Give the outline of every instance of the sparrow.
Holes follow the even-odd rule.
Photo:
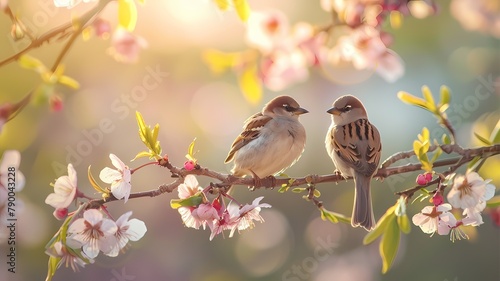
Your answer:
[[[333,106],[326,112],[331,114],[332,122],[326,135],[325,143],[326,149],[334,164],[337,170],[344,178],[350,177],[354,178],[355,188],[354,203],[351,223],[353,227],[361,226],[370,232],[375,226],[375,221],[373,213],[370,190],[370,182],[373,176],[376,172],[380,161],[381,151],[381,144],[380,135],[376,127],[369,122],[365,108],[361,101],[352,95],[346,95],[340,97],[334,101]]]
[[[300,157],[304,150],[306,139],[306,134],[304,126],[299,121],[299,116],[309,111],[301,107],[291,96],[278,96],[265,105],[261,112],[255,114],[247,119],[244,124],[243,130],[239,136],[235,139],[224,163],[234,160],[234,166],[231,171],[234,176],[251,176],[258,181],[262,178],[274,175],[283,171],[294,164]]]

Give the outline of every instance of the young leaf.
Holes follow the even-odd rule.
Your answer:
[[[451,140],[449,136],[445,134],[444,133],[442,137],[441,140],[442,138],[442,143],[445,144],[451,144]]]
[[[19,57],[18,62],[20,66],[28,69],[34,70],[40,73],[42,73],[48,71],[43,63],[39,60],[29,55],[26,55],[26,54]]]
[[[282,185],[278,191],[279,193],[283,193],[287,191],[288,191],[288,190],[295,180],[294,178],[290,178],[287,184],[282,184]]]
[[[481,156],[476,156],[476,157],[472,159],[469,163],[467,167],[467,170],[474,171],[476,168],[476,164],[477,166],[480,162],[478,161],[482,159]]]
[[[202,202],[202,196],[201,194],[197,194],[184,199],[171,199],[170,204],[172,209],[177,209],[181,207],[188,207],[199,206]]]
[[[399,226],[399,227],[403,233],[408,234],[409,234],[411,230],[411,225],[408,217],[405,213],[405,215],[397,217],[397,222]]]
[[[408,104],[413,105],[429,110],[429,109],[425,100],[422,99],[412,95],[406,92],[402,91],[399,91],[397,95],[400,100]]]
[[[63,75],[59,77],[58,82],[60,84],[68,87],[74,89],[78,89],[80,86],[80,84],[74,79],[70,77]]]
[[[451,99],[450,91],[449,88],[443,85],[440,90],[440,96],[439,111],[442,112],[447,111],[445,110],[449,107],[449,103]]]
[[[239,17],[243,22],[246,22],[248,19],[250,15],[251,11],[250,7],[248,4],[247,0],[233,0],[233,3]]]
[[[225,11],[229,8],[229,0],[215,0],[215,3],[220,10]]]
[[[328,210],[323,207],[322,207],[320,208],[319,208],[321,213],[321,217],[323,221],[327,221],[327,220],[333,223],[343,222],[346,223],[350,224],[350,218],[347,217],[341,214],[333,212]]]
[[[91,173],[91,167],[89,164],[88,171],[88,177],[89,181],[92,186],[97,192],[105,194],[109,194],[110,192],[109,190],[101,187],[99,185],[95,180],[92,174]]]
[[[428,107],[429,111],[434,112],[436,111],[436,107],[435,102],[433,98],[432,94],[430,90],[427,86],[423,86],[422,89],[422,93],[427,105],[427,109]]]
[[[363,242],[364,245],[367,245],[371,243],[384,233],[387,226],[390,221],[395,217],[395,213],[396,205],[394,205],[389,208],[388,209],[384,215],[380,218],[375,227],[375,228],[364,237]]]
[[[131,32],[135,29],[136,24],[137,20],[137,9],[134,0],[119,0],[118,3],[118,16],[119,26],[122,27]]]
[[[209,67],[214,74],[220,74],[224,72],[233,66],[240,55],[236,53],[226,53],[213,49],[209,49],[203,53],[202,57],[205,62]]]
[[[49,258],[48,265],[48,269],[47,276],[45,280],[47,281],[51,281],[54,275],[62,258],[61,257],[57,257],[51,256]]]
[[[490,142],[496,144],[496,143],[500,143],[500,118],[490,135]]]
[[[492,143],[490,142],[491,141],[483,137],[475,132],[474,133],[475,137],[486,145],[492,145]]]
[[[296,193],[300,193],[305,191],[307,189],[302,187],[301,187],[295,187],[297,188],[293,188],[292,191],[292,192]]]
[[[399,245],[400,237],[400,233],[397,221],[395,215],[389,221],[379,246],[380,255],[383,262],[382,271],[385,275],[390,268],[396,256]]]
[[[257,67],[255,63],[253,63],[244,69],[242,74],[239,77],[239,86],[243,93],[246,100],[252,104],[257,104],[262,98],[262,88],[260,80],[257,73]]]

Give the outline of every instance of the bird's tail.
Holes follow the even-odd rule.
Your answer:
[[[375,219],[373,213],[370,186],[371,177],[369,177],[362,175],[356,173],[354,177],[355,185],[355,190],[353,211],[352,216],[351,223],[353,227],[361,226],[370,232],[375,226]]]

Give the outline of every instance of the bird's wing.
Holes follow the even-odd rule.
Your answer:
[[[259,136],[262,128],[264,126],[273,118],[269,116],[266,116],[259,112],[248,118],[245,122],[244,128],[240,135],[235,139],[232,145],[225,162],[226,163],[230,162],[234,157],[235,153],[241,148],[246,145]]]
[[[333,147],[336,154],[345,161],[346,164],[360,173],[367,176],[372,176],[376,170],[380,160],[380,150],[381,152],[380,136],[378,130],[365,119],[361,119],[343,126],[336,126],[333,130]]]

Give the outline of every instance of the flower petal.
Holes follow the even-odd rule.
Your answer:
[[[129,221],[129,228],[126,233],[128,238],[132,241],[137,241],[142,238],[145,234],[147,230],[147,228],[144,222],[140,220],[136,219],[133,219]]]
[[[106,167],[102,170],[101,171],[99,176],[102,181],[106,183],[111,183],[114,181],[116,181],[122,179],[122,173],[119,171],[112,169],[108,167]]]

